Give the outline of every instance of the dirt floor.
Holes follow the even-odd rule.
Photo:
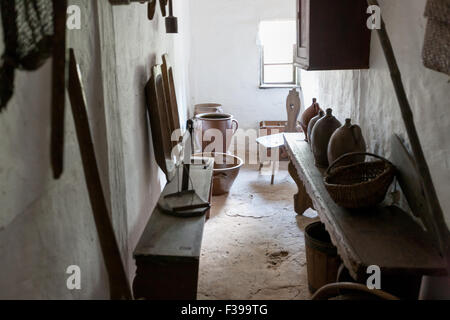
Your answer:
[[[211,217],[206,226],[203,241],[200,265],[198,299],[309,299],[311,296],[308,290],[305,249],[303,230],[305,226],[316,220],[298,215],[293,211],[293,196],[298,190],[287,170],[287,162],[282,162],[279,171],[276,175],[274,186],[270,185],[270,168],[264,168],[261,174],[257,167],[249,166],[243,167],[229,195],[214,197]]]

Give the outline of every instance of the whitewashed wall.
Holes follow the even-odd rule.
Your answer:
[[[427,69],[423,65],[421,56],[426,24],[426,20],[423,16],[426,0],[398,0],[394,1],[382,0],[380,3],[382,11],[398,62],[407,94],[414,114],[416,126],[420,136],[421,143],[425,153],[447,222],[450,223],[450,158],[450,140],[448,139],[450,131],[450,76]],[[301,72],[302,84],[306,102],[316,96],[323,107],[332,107],[339,120],[343,121],[349,116],[362,126],[364,135],[371,151],[388,156],[390,155],[390,141],[392,134],[397,133],[406,138],[406,134],[388,69],[378,38],[374,32],[372,39],[370,70],[348,71]]]
[[[65,160],[65,172],[60,181],[53,181],[50,165],[50,129],[51,62],[36,72],[17,72],[16,92],[6,111],[0,114],[0,299],[109,299],[108,281],[87,191],[69,102],[67,98]],[[180,17],[180,34],[174,36],[165,34],[164,20],[159,16],[153,21],[148,21],[146,5],[137,4],[112,8],[107,0],[71,0],[70,4],[80,5],[82,17],[82,29],[68,32],[70,47],[74,48],[80,65],[86,92],[90,122],[103,185],[111,211],[116,232],[131,281],[134,275],[132,252],[160,193],[163,179],[155,163],[150,128],[147,122],[144,100],[144,86],[149,77],[151,64],[161,63],[161,54],[168,52],[173,61],[181,113],[181,117],[185,119],[189,93],[187,63],[189,55],[189,6],[187,1],[176,2],[175,13]],[[66,288],[66,268],[73,264],[81,266],[81,290],[71,291]],[[5,46],[0,39],[0,51]]]
[[[192,47],[191,56],[190,73],[192,100],[191,106],[198,103],[215,102],[223,104],[225,112],[233,114],[240,123],[241,129],[256,128],[261,120],[285,120],[287,116],[285,107],[286,99],[289,89],[259,89],[259,78],[260,66],[259,49],[257,44],[259,23],[263,20],[281,20],[296,19],[295,0],[191,0],[191,16],[192,26],[191,43]]]
[[[123,138],[126,191],[129,257],[130,279],[134,276],[134,263],[131,253],[136,245],[160,194],[161,188],[165,183],[165,177],[155,162],[150,126],[147,119],[144,86],[150,77],[151,67],[156,64],[162,64],[162,54],[168,53],[174,68],[178,101],[182,125],[186,122],[189,89],[188,72],[190,19],[189,12],[189,3],[185,1],[176,1],[174,8],[174,13],[179,19],[179,34],[166,34],[164,21],[159,10],[152,21],[147,20],[147,6],[140,4],[114,7],[114,19],[118,92],[118,100]]]

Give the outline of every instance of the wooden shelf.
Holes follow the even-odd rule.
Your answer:
[[[355,279],[361,279],[367,276],[366,271],[368,266],[373,265],[379,266],[383,275],[446,275],[446,264],[444,260],[439,254],[428,234],[405,212],[395,206],[385,207],[379,206],[371,208],[351,211],[338,206],[331,198],[323,183],[323,175],[314,164],[314,158],[309,146],[304,140],[303,134],[285,134],[286,148],[299,179],[303,182],[304,187],[327,230],[345,265]]]

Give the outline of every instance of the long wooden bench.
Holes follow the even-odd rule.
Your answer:
[[[153,212],[137,246],[134,253],[137,269],[133,285],[134,299],[162,300],[195,300],[197,295],[198,271],[203,231],[206,219],[205,215],[197,217],[185,218],[174,217],[163,213],[157,206]],[[190,176],[193,188],[202,199],[210,199],[211,185],[214,160],[209,158],[205,165],[195,165],[191,167]],[[161,197],[176,192],[178,185],[175,177],[163,190]]]
[[[407,213],[396,206],[378,206],[373,208],[354,211],[350,211],[338,206],[331,198],[323,183],[323,173],[314,164],[314,158],[309,146],[304,140],[304,134],[285,134],[285,141],[288,153],[291,161],[289,170],[299,188],[299,192],[295,197],[295,206],[297,214],[302,214],[308,207],[314,207],[330,235],[333,243],[337,248],[340,256],[345,266],[355,280],[367,279],[367,268],[372,265],[379,266],[383,275],[410,275],[414,276],[431,275],[446,275],[446,262],[440,255],[429,234]]]

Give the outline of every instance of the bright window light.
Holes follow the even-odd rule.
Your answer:
[[[277,86],[287,85],[291,86],[296,85],[296,69],[294,65],[294,46],[296,42],[296,21],[261,21],[259,33],[261,48],[261,86]]]

